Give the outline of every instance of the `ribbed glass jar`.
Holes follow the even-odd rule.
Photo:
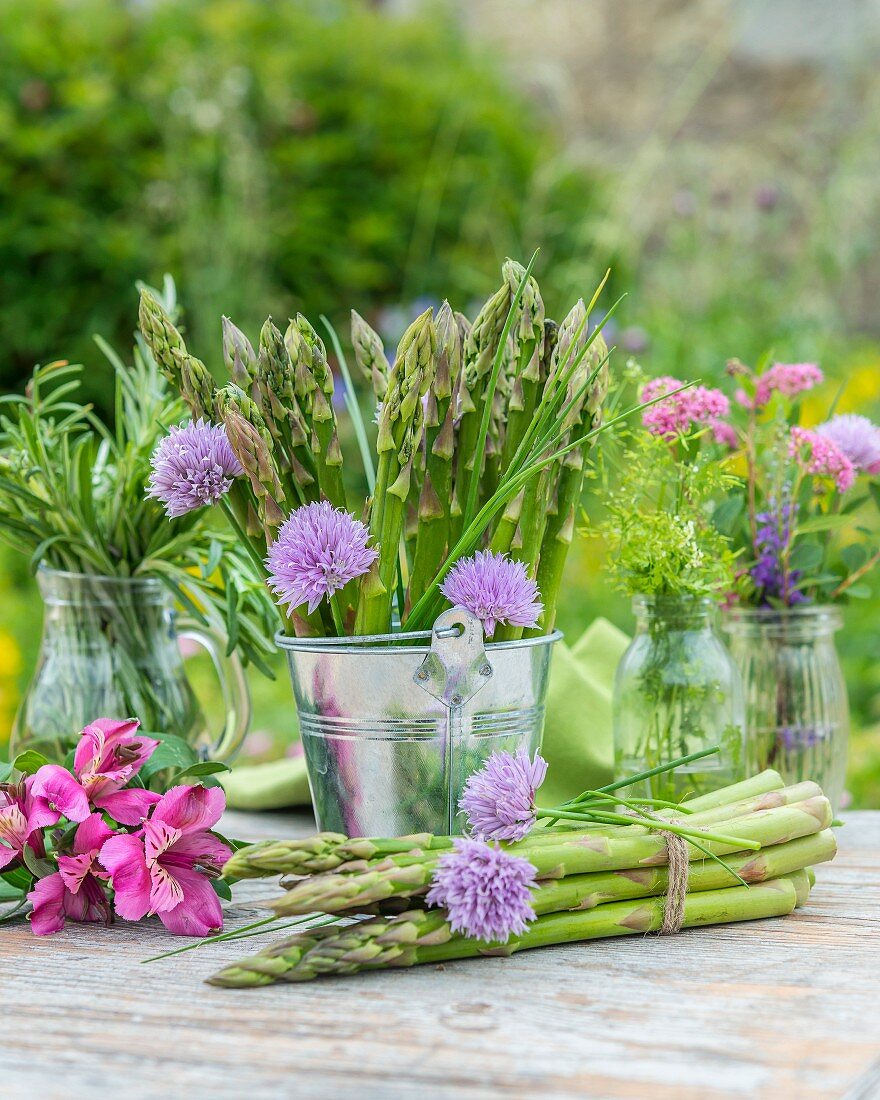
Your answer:
[[[635,596],[633,606],[636,622],[636,633],[616,671],[613,700],[615,780],[719,744],[722,750],[717,754],[627,788],[627,795],[674,800],[716,789],[744,778],[743,747],[745,724],[742,684],[736,667],[715,627],[716,603],[708,598]]]
[[[820,784],[836,810],[840,805],[845,783],[849,729],[849,710],[845,683],[833,637],[842,624],[839,610],[832,606],[800,606],[788,609],[734,608],[724,613],[723,627],[729,638],[730,649],[743,677],[746,702],[747,737],[747,759],[751,770],[774,768],[790,783],[810,779]]]
[[[43,630],[37,667],[21,703],[12,732],[12,754],[34,748],[53,762],[61,762],[86,724],[100,717],[120,718],[137,717],[144,732],[173,734],[195,746],[204,757],[230,758],[244,738],[250,714],[249,695],[240,660],[225,655],[226,639],[197,623],[177,617],[170,590],[155,576],[123,578],[40,569],[36,577],[43,600]],[[178,641],[184,637],[207,649],[219,677],[225,720],[222,733],[212,735],[186,674]]]

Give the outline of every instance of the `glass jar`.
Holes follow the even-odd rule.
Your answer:
[[[849,711],[845,684],[833,637],[841,625],[841,616],[836,606],[800,606],[786,609],[734,608],[725,613],[723,627],[730,639],[730,650],[743,675],[746,704],[747,728],[747,759],[752,770],[776,769],[789,784],[810,779],[820,784],[835,809],[839,809],[845,781],[849,728]]]
[[[176,617],[170,591],[155,577],[118,578],[40,569],[37,578],[44,605],[42,637],[37,667],[19,708],[12,732],[12,755],[32,747],[54,762],[61,762],[83,727],[97,717],[139,718],[144,732],[172,733],[193,745],[204,759],[229,759],[242,743],[251,712],[246,680],[238,657],[225,657],[225,639],[199,624]],[[212,735],[186,675],[179,640],[195,641],[207,650],[219,676],[226,719],[223,730]]]
[[[695,597],[651,597],[639,595],[632,600],[637,630],[616,671],[613,696],[615,781],[719,744],[719,753],[625,788],[625,796],[679,800],[684,796],[702,794],[744,778],[744,753],[745,719],[742,685],[738,670],[715,628],[716,605],[711,599]]]

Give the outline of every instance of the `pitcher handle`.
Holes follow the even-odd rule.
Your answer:
[[[178,619],[176,637],[193,641],[204,648],[209,655],[220,682],[224,709],[226,717],[224,726],[218,737],[206,751],[207,759],[228,762],[234,758],[243,743],[251,719],[251,700],[243,665],[237,653],[226,655],[226,639],[221,633],[185,617]]]

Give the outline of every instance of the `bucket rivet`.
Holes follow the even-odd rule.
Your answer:
[[[461,705],[463,701],[463,697],[459,694],[454,694],[452,697],[452,701],[453,705],[457,706]]]
[[[428,679],[428,674],[426,670],[420,669],[417,673],[417,680],[424,681]]]
[[[484,664],[479,671],[482,676],[487,677],[491,675],[492,671],[490,664]]]

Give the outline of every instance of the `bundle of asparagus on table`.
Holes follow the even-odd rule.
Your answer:
[[[223,873],[234,879],[282,874],[285,893],[268,904],[277,918],[319,913],[353,919],[307,928],[253,956],[223,968],[209,980],[218,986],[245,987],[485,955],[507,954],[535,947],[785,915],[806,901],[813,881],[811,866],[832,859],[836,850],[830,805],[816,784],[805,782],[786,787],[777,772],[768,771],[678,806],[624,804],[624,815],[608,808],[616,785],[580,796],[563,807],[531,811],[520,839],[503,842],[429,835],[381,839],[353,838],[326,833],[305,839],[263,842],[238,850]],[[477,773],[470,786],[471,821],[485,825],[494,812],[499,823],[493,834],[506,831],[498,815],[509,807],[511,789],[487,812],[488,776]],[[684,863],[676,872],[670,865],[675,838],[683,847]],[[518,765],[524,777],[532,762],[508,758],[507,780]],[[673,927],[668,927],[671,908],[678,909]],[[673,887],[669,879],[680,872],[682,880]]]
[[[332,373],[323,339],[301,314],[282,331],[267,318],[256,348],[230,320],[223,318],[223,353],[231,379],[219,388],[153,295],[142,291],[139,326],[158,363],[188,404],[197,432],[174,430],[157,452],[151,490],[175,514],[209,503],[219,503],[287,614],[282,625],[301,636],[385,633],[398,623],[405,630],[428,629],[450,600],[476,612],[497,641],[552,631],[564,562],[571,542],[589,450],[603,426],[602,407],[608,388],[608,351],[599,329],[588,321],[602,285],[588,304],[580,299],[559,325],[547,318],[537,282],[528,269],[509,259],[502,267],[502,283],[471,322],[444,302],[436,313],[429,308],[407,328],[390,363],[379,335],[355,312],[350,335],[356,361],[379,403],[375,446],[371,451],[369,417],[362,417],[341,346],[328,322],[369,490],[366,502],[356,502],[343,468]]]

